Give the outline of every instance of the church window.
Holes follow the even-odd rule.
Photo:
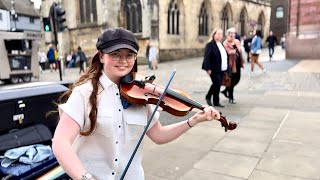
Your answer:
[[[246,35],[246,31],[247,17],[247,12],[245,8],[243,8],[240,15],[240,35],[242,36]]]
[[[168,12],[167,17],[168,15],[167,22],[167,33],[170,34],[179,34],[179,21],[180,13],[178,5],[177,0],[171,0],[170,4],[169,5]]]
[[[225,37],[226,35],[226,33],[229,28],[229,19],[227,7],[226,6],[223,10],[222,15],[222,29],[224,33]]]
[[[84,24],[97,22],[97,15],[96,0],[79,0],[80,16],[80,20],[81,24]]]
[[[284,16],[284,11],[283,7],[280,6],[276,8],[276,18],[283,18]]]
[[[126,0],[125,2],[125,6],[126,24],[126,28],[134,33],[137,33],[142,32],[142,12],[140,0]]]
[[[262,35],[264,34],[264,32],[265,18],[263,12],[261,12],[258,19],[257,26],[257,30],[260,30]]]
[[[199,33],[200,37],[202,35],[208,35],[208,15],[206,7],[203,1],[202,3],[199,15]]]

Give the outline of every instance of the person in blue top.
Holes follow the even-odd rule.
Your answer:
[[[50,67],[51,73],[53,68],[54,69],[56,70],[56,62],[54,52],[54,47],[53,49],[52,44],[49,45],[49,50],[47,52],[47,57]]]
[[[261,53],[262,49],[261,45],[262,39],[261,31],[260,30],[256,30],[254,33],[254,36],[251,43],[251,74],[253,73],[254,69],[254,65],[257,64],[265,74],[266,70],[263,65],[259,62],[259,56]]]

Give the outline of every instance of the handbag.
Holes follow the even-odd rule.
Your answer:
[[[222,81],[221,85],[228,87],[231,86],[231,76],[226,72],[224,72],[223,75]]]

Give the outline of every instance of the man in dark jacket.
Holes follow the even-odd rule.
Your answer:
[[[266,41],[268,44],[269,53],[270,61],[272,60],[272,57],[274,53],[274,48],[277,43],[277,39],[275,35],[274,37],[272,30],[271,32],[270,30],[269,35],[266,40]]]
[[[85,61],[86,63],[87,59],[85,53],[83,52],[80,46],[79,45],[77,55],[79,59],[80,65],[80,69],[79,74],[81,74],[82,70],[84,73],[84,69],[83,65]]]
[[[250,55],[251,43],[253,36],[251,30],[249,36],[244,39],[244,48],[247,55],[247,61],[249,64],[250,60]]]

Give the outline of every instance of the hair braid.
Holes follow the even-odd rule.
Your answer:
[[[60,104],[64,103],[67,101],[75,87],[85,83],[89,80],[91,80],[93,88],[93,90],[90,96],[89,101],[90,104],[92,108],[89,114],[90,124],[90,128],[86,131],[81,131],[80,134],[86,136],[90,135],[93,131],[95,129],[97,117],[98,110],[97,109],[97,98],[99,87],[99,79],[102,73],[103,65],[100,61],[99,59],[95,59],[95,58],[99,58],[99,56],[95,56],[93,57],[91,66],[89,66],[83,75],[81,75],[79,79],[70,86],[68,91],[67,91],[59,97],[58,102]]]

